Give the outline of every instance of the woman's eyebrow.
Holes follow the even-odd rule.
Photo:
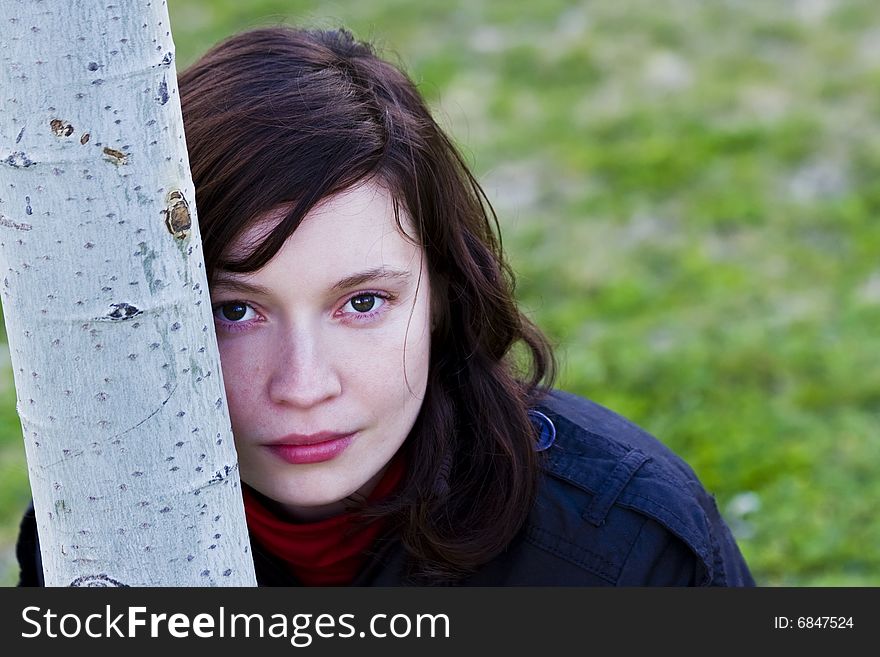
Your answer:
[[[359,286],[367,282],[375,280],[395,280],[406,281],[412,276],[410,271],[381,266],[348,276],[340,280],[332,286],[331,291],[335,292]]]
[[[268,288],[255,284],[249,283],[239,279],[220,275],[216,277],[209,287],[213,290],[217,290],[221,289],[229,291],[241,292],[252,295],[269,296],[270,294]]]

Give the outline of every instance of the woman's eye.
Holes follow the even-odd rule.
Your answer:
[[[215,315],[221,319],[228,322],[241,322],[255,318],[256,314],[254,310],[248,304],[241,302],[232,302],[217,306],[215,310]]]
[[[359,294],[351,298],[346,304],[346,306],[350,306],[355,313],[367,313],[376,309],[384,303],[384,299],[375,294],[369,293],[371,294]]]

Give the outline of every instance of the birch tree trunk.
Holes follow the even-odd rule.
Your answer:
[[[161,0],[0,0],[0,285],[47,586],[250,586],[255,584],[234,449],[217,350],[177,88],[173,46],[166,3]]]

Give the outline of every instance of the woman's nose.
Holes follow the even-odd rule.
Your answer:
[[[341,394],[341,381],[334,363],[331,350],[322,349],[314,337],[301,334],[290,338],[278,346],[276,354],[272,356],[271,375],[268,381],[268,393],[272,402],[302,408],[310,407]]]

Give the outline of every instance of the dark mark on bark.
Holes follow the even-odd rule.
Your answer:
[[[89,141],[90,137],[90,133],[84,133],[80,139],[80,143],[84,145]]]
[[[104,155],[108,157],[114,164],[121,165],[125,165],[127,162],[127,154],[117,150],[106,147],[104,147],[103,150]]]
[[[168,102],[169,98],[167,81],[163,76],[163,78],[159,85],[157,99],[162,106]]]
[[[216,470],[214,474],[205,485],[199,487],[200,490],[208,486],[226,482],[230,475],[238,469],[238,464],[231,466],[227,465],[223,467],[223,470]]]
[[[14,168],[26,168],[35,164],[37,164],[30,159],[26,153],[20,151],[16,151],[7,156],[2,162]]]
[[[129,585],[125,584],[102,573],[101,574],[82,576],[77,578],[71,582],[70,587],[129,587]]]
[[[94,71],[98,70],[99,66],[99,64],[95,62],[90,62],[87,67],[89,71]]]
[[[30,197],[26,195],[25,201],[26,199],[26,206],[25,210],[27,215],[32,215],[33,213],[32,206],[31,208],[30,201]]]
[[[0,215],[0,226],[3,226],[11,228],[22,231],[28,231],[32,230],[32,225],[25,223],[19,223],[11,220],[1,214]]]
[[[15,143],[19,143],[21,140],[22,139],[25,128],[23,127],[18,134],[16,139],[15,142]]]

